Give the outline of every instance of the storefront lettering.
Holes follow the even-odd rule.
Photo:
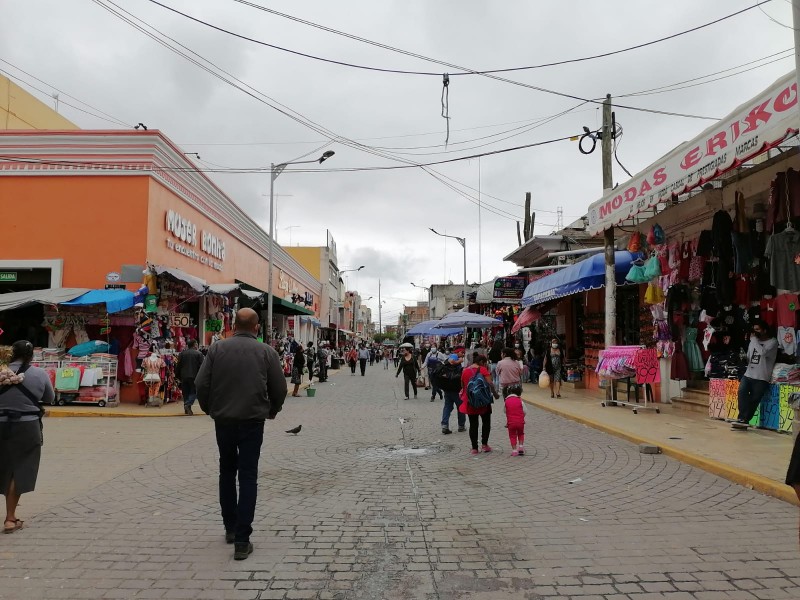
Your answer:
[[[179,243],[167,237],[167,247],[181,254],[219,271],[224,270],[221,261],[225,261],[226,251],[226,243],[215,235],[205,231],[201,231],[200,240],[200,249],[204,254],[199,253],[194,249],[198,244],[197,225],[170,209],[166,214],[166,230],[183,243]]]

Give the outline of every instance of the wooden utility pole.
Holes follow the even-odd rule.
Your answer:
[[[531,209],[530,207],[531,203],[531,192],[527,192],[525,199],[525,211],[523,233],[524,241],[528,241],[532,236]]]
[[[615,250],[614,244],[615,240],[614,229],[612,225],[604,232],[605,266],[605,331],[604,344],[606,348],[616,344],[616,328],[617,324],[616,303]],[[611,95],[608,93],[603,103],[602,120],[602,137],[601,141],[603,186],[603,196],[613,188],[612,160],[613,152],[613,134]]]

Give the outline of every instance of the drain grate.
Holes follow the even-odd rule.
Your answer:
[[[397,445],[393,446],[372,448],[365,448],[358,451],[358,456],[365,459],[378,460],[397,458],[414,457],[426,456],[441,452],[443,448],[436,446],[410,446]]]

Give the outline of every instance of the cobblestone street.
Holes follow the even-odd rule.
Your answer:
[[[204,417],[157,419],[47,419],[47,446],[38,489],[20,510],[27,527],[14,535],[0,536],[0,599],[24,600],[41,598],[334,599],[424,599],[739,600],[798,599],[800,595],[796,508],[660,455],[640,455],[637,446],[537,409],[529,408],[525,457],[511,457],[502,410],[495,410],[490,454],[470,456],[467,433],[440,434],[441,401],[431,402],[423,389],[418,400],[403,401],[400,381],[378,364],[363,377],[340,373],[318,387],[316,398],[289,398],[277,421],[268,423],[262,454],[260,493],[253,538],[255,553],[246,561],[234,562],[218,515],[216,449],[210,420]],[[53,496],[53,490],[74,472],[84,485],[72,498]],[[296,438],[283,431],[299,424],[304,428]],[[46,506],[36,503],[36,495],[53,499]],[[71,452],[58,449],[68,441]]]

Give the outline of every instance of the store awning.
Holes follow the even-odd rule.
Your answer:
[[[58,305],[62,303],[79,297],[91,291],[89,288],[52,288],[32,291],[15,292],[0,294],[0,311],[10,310],[34,304]]]
[[[463,327],[447,329],[434,329],[434,327],[440,323],[440,320],[428,320],[415,325],[407,331],[406,335],[430,335],[445,336],[456,335],[463,332]]]
[[[232,292],[240,290],[240,285],[236,283],[217,283],[213,284],[208,284],[208,293],[216,294],[221,295],[226,295]]]
[[[134,302],[135,294],[129,291],[120,289],[112,289],[104,290],[92,290],[72,300],[60,303],[67,306],[85,306],[105,304],[107,314],[115,313],[134,307]]]
[[[605,286],[605,254],[601,252],[529,284],[525,290],[522,302],[523,306],[533,306],[559,298],[593,289],[598,289]],[[627,284],[625,277],[629,272],[632,261],[642,257],[641,253],[632,253],[628,251],[615,251],[615,272],[617,285],[623,285]]]
[[[347,336],[353,336],[355,335],[353,331],[348,330],[344,329],[338,329],[339,332],[346,335]]]
[[[800,129],[800,117],[797,106],[798,99],[795,72],[784,76],[759,95],[738,107],[726,117],[707,129],[690,141],[684,143],[646,168],[627,182],[616,187],[590,206],[588,212],[590,234],[595,235],[636,215],[719,176],[746,161],[780,143]]]
[[[321,322],[316,317],[312,316],[306,316],[304,315],[300,317],[300,322],[303,323],[310,323],[315,327],[319,327],[321,326]]]
[[[200,293],[205,292],[208,287],[207,281],[189,274],[179,269],[172,267],[168,267],[161,265],[154,265],[153,267],[157,275],[167,275],[178,281],[185,283],[191,287],[194,290]]]
[[[277,314],[290,315],[314,315],[313,311],[304,307],[283,299],[273,295],[273,312]]]
[[[247,297],[253,300],[257,299],[265,294],[261,292],[257,291],[242,289],[242,293]]]
[[[530,325],[541,318],[541,312],[532,307],[528,307],[519,314],[510,332],[515,333],[524,327]]]
[[[478,304],[491,304],[493,301],[494,279],[488,282],[480,284],[477,290],[475,302]]]

